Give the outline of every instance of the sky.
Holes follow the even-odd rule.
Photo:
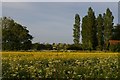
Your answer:
[[[101,14],[105,13],[105,12],[108,7],[112,11],[114,18],[114,23],[117,24],[118,22],[118,3],[116,2],[3,2],[2,5],[2,16],[5,16],[10,17],[16,21],[18,23],[23,25],[27,27],[27,28],[30,32],[30,34],[34,37],[32,41],[34,42],[47,43],[73,43],[72,31],[74,22],[74,18],[76,13],[80,15],[81,20],[83,19],[81,18],[88,14],[87,13],[89,7],[93,7],[92,8],[95,12],[95,16],[99,16],[97,15],[101,13]]]
[[[118,2],[120,0],[0,0],[3,2]]]
[[[2,15],[2,3],[0,1],[0,18]]]

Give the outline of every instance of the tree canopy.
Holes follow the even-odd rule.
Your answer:
[[[102,50],[103,49],[104,39],[103,30],[104,32],[103,19],[102,14],[98,14],[100,15],[97,17],[97,38],[98,44],[97,48],[98,50]]]
[[[104,23],[103,21],[104,25],[104,39],[105,45],[105,49],[108,49],[109,45],[109,41],[112,37],[112,33],[113,25],[113,21],[114,17],[113,17],[112,13],[109,8],[106,9],[106,13],[104,13],[103,18]]]
[[[80,18],[79,14],[76,14],[75,17],[75,22],[73,30],[73,35],[74,39],[73,40],[75,45],[79,44],[80,40],[79,42],[80,38]]]
[[[82,25],[82,37],[83,47],[87,49],[91,49],[89,50],[95,49],[95,48],[97,44],[96,31],[96,20],[93,9],[90,7],[89,6],[88,13],[84,18],[83,16]]]
[[[2,19],[1,17],[2,23],[2,49],[5,50],[27,50],[31,48],[32,41],[31,43],[31,41],[33,37],[31,37],[33,36],[29,34],[29,32],[25,26],[23,26],[20,24],[16,22],[12,19],[8,17],[3,17]]]
[[[120,24],[116,24],[118,25],[114,26],[112,35],[112,39],[115,40],[120,40]]]

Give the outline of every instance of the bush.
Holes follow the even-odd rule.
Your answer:
[[[113,52],[120,52],[120,43],[118,44],[110,45],[109,50]]]
[[[67,49],[68,50],[82,50],[82,49],[81,45],[76,45],[72,44],[68,46]]]

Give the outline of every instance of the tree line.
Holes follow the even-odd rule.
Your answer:
[[[27,27],[20,24],[16,22],[12,19],[9,17],[2,17],[0,20],[1,23],[2,21],[2,50],[13,51],[13,50],[17,51],[22,50],[55,50],[59,51],[74,50],[102,50],[120,51],[120,45],[109,45],[109,40],[112,39],[116,40],[120,40],[120,36],[119,38],[120,32],[120,26],[119,24],[114,26],[113,20],[114,18],[112,14],[112,13],[108,7],[106,10],[107,11],[103,14],[104,15],[100,14],[96,17],[94,12],[92,8],[90,7],[89,6],[87,15],[82,18],[82,23],[79,14],[76,14],[75,17],[75,22],[73,26],[73,40],[74,44],[58,43],[59,44],[55,43],[51,44],[47,43],[32,43],[33,36],[30,33],[29,35],[29,30],[27,30]],[[82,43],[80,43],[80,37],[82,37]],[[80,30],[80,26],[81,28],[83,30]]]
[[[80,45],[79,41],[80,43],[79,38],[80,40],[80,34],[81,32],[82,40],[82,48],[85,50],[101,50],[99,51],[106,50],[110,50],[111,47],[113,46],[113,47],[117,45],[110,45],[109,40],[113,40],[112,39],[116,40],[120,40],[119,33],[120,35],[120,27],[119,27],[120,25],[114,26],[114,25],[113,21],[114,17],[112,13],[109,8],[107,8],[105,13],[102,14],[104,15],[100,14],[96,17],[94,12],[92,8],[90,6],[88,9],[87,15],[82,18],[82,22],[81,27],[82,27],[82,31],[80,32],[80,18],[79,14],[76,14],[75,17],[75,22],[73,30],[73,38],[74,38],[73,40],[75,45],[77,46],[79,43]],[[118,45],[118,50],[120,47],[119,47],[120,45]]]
[[[9,17],[2,17],[0,20],[2,23],[2,50],[5,51],[16,51],[23,50],[21,51],[28,50],[35,50],[33,51],[42,50],[56,50],[58,51],[63,50],[61,51],[69,50],[73,49],[73,50],[77,48],[72,48],[73,46],[72,44],[60,43],[56,44],[58,43],[48,44],[50,43],[32,43],[33,36],[30,34],[29,35],[29,30],[27,30],[27,27],[20,24],[15,21]]]

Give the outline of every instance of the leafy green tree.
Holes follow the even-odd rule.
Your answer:
[[[33,43],[32,46],[32,50],[41,50],[41,48],[40,43]]]
[[[0,18],[0,50],[2,50],[2,20]]]
[[[96,20],[93,9],[90,7],[88,10],[88,15],[84,17],[83,16],[82,25],[82,37],[83,47],[90,50],[95,49],[97,45],[97,41],[96,32]]]
[[[105,14],[104,12],[103,20],[104,18],[104,40],[105,46],[104,47],[106,51],[109,47],[109,41],[112,37],[112,33],[113,25],[113,21],[114,17],[113,17],[112,13],[108,7]]]
[[[112,35],[112,39],[115,40],[120,40],[120,24],[116,24],[118,25],[114,26]]]
[[[116,44],[114,44],[110,45],[109,50],[113,52],[120,52],[120,43]]]
[[[88,25],[87,20],[87,16],[86,16],[82,18],[82,32],[81,30],[82,37],[82,41],[83,49],[87,49],[88,47],[88,37],[89,33],[86,31],[88,31],[88,27],[87,23]]]
[[[81,45],[69,44],[68,43],[67,50],[82,50],[82,49]]]
[[[31,45],[30,47],[31,44],[31,41],[33,37],[28,33],[30,32],[26,29],[27,28],[17,23],[12,19],[7,17],[3,17],[2,19],[1,17],[2,23],[2,46],[3,50],[25,50],[23,49],[27,50],[30,49]]]
[[[97,18],[97,38],[98,44],[97,48],[98,50],[102,50],[103,48],[104,41],[103,36],[104,27],[103,26],[103,18],[101,14],[99,14],[99,16]]]
[[[75,45],[78,45],[79,44],[80,34],[80,19],[79,14],[76,14],[75,17],[75,22],[73,30],[73,34],[74,40],[73,40]]]
[[[88,49],[91,51],[93,49],[92,44],[90,40],[88,40]]]
[[[21,43],[22,48],[20,49],[25,50],[30,50],[32,47],[32,42],[29,40],[25,41],[22,45]]]
[[[58,44],[54,43],[52,44],[53,50],[57,50],[57,45]]]
[[[45,49],[48,50],[52,50],[53,48],[51,44],[47,43],[46,45],[45,43]]]
[[[59,51],[63,49],[63,44],[62,43],[58,43],[57,46],[57,50]]]
[[[88,27],[89,39],[92,46],[91,45],[91,49],[95,49],[97,45],[97,41],[96,30],[96,20],[94,12],[92,8],[90,7],[89,6],[88,13]]]

